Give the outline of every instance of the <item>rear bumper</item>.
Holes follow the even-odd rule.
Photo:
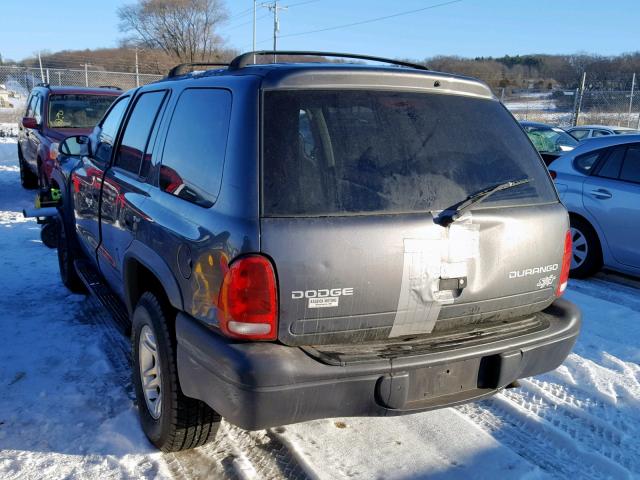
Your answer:
[[[544,330],[518,337],[432,353],[339,366],[327,365],[311,357],[299,348],[270,343],[242,343],[231,341],[211,332],[186,314],[179,314],[176,322],[178,373],[184,395],[203,400],[230,422],[248,430],[253,430],[315,419],[342,416],[373,416],[405,414],[453,405],[485,397],[518,379],[553,370],[563,362],[575,343],[581,325],[581,314],[576,306],[560,298],[539,315],[546,315],[550,326]]]

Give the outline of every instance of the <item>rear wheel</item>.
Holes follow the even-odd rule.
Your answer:
[[[58,219],[58,226],[57,230],[58,234],[57,249],[59,268],[61,279],[64,285],[71,291],[75,293],[85,293],[86,289],[75,268],[74,262],[78,259],[77,249],[74,244],[73,239],[69,235],[64,224]]]
[[[30,169],[26,163],[22,154],[20,147],[18,147],[18,151],[19,167],[21,184],[23,188],[28,189],[34,189],[38,187],[38,178]]]
[[[143,430],[151,442],[161,450],[167,452],[184,450],[201,446],[214,438],[222,418],[205,403],[185,396],[181,390],[177,373],[175,339],[172,334],[174,313],[152,293],[148,292],[142,295],[133,313],[132,338],[132,372],[140,419]]]
[[[583,278],[592,275],[602,267],[602,256],[600,244],[596,233],[589,223],[579,218],[571,218],[572,254],[570,272],[571,276],[577,278]]]

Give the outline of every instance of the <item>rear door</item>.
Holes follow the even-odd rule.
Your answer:
[[[275,262],[280,292],[280,340],[291,345],[354,342],[420,335],[488,319],[507,319],[542,309],[553,300],[568,222],[564,208],[559,204],[546,170],[523,132],[497,101],[460,96],[396,91],[276,90],[264,92],[263,135],[261,249]],[[491,185],[527,178],[530,183],[494,195],[446,229],[433,220],[442,212]]]
[[[148,196],[150,185],[145,180],[150,166],[155,137],[155,127],[158,123],[162,105],[167,94],[166,90],[144,92],[137,97],[131,110],[115,153],[112,166],[105,173],[102,188],[102,197],[100,210],[101,242],[98,251],[98,260],[101,270],[111,287],[121,294],[123,286],[122,277],[123,254],[133,240],[139,224],[143,216],[142,205]]]
[[[103,175],[111,160],[115,143],[121,123],[130,100],[129,95],[118,99],[112,106],[102,121],[94,130],[91,143],[94,149],[91,156],[82,157],[82,164],[72,174],[72,185],[77,234],[81,244],[88,256],[96,261],[96,251],[100,242],[99,209]]]
[[[640,268],[640,212],[638,208],[640,204],[640,144],[634,143],[613,148],[594,173],[586,179],[583,185],[583,198],[584,206],[596,220],[616,261],[629,266]]]

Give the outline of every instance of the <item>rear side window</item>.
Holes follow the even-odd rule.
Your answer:
[[[611,133],[607,131],[603,130],[593,130],[592,137],[598,137],[610,135]]]
[[[518,125],[497,101],[459,96],[409,92],[345,90],[280,90],[264,92],[263,129],[263,214],[267,216],[305,216],[438,211],[452,206],[485,188],[511,180],[529,178],[531,183],[498,193],[487,199],[481,206],[497,206],[540,203],[557,201],[551,182],[537,154]]]
[[[129,118],[116,156],[115,165],[121,168],[137,175],[140,171],[144,156],[145,163],[149,163],[151,153],[147,151],[147,146],[150,135],[165,95],[164,91],[143,93],[138,99]]]
[[[220,187],[226,149],[231,109],[231,92],[221,89],[186,89],[179,97],[169,125],[163,152],[159,183],[162,190],[203,207],[210,207],[216,200]]]
[[[602,153],[601,149],[600,151],[592,152],[578,156],[574,160],[574,167],[579,171],[587,175],[589,175],[592,170],[594,165]]]
[[[640,145],[632,145],[628,147],[620,175],[621,180],[637,183],[640,183]]]
[[[597,176],[606,178],[617,179],[619,176],[620,171],[625,154],[626,146],[613,148],[596,173]]]

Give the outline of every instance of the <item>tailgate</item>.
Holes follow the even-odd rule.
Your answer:
[[[280,309],[279,340],[290,345],[349,343],[430,334],[481,322],[512,319],[543,309],[553,301],[563,252],[564,233],[568,227],[566,214],[560,204],[539,206],[499,208],[477,211],[465,220],[446,229],[434,223],[430,214],[309,218],[266,218],[262,220],[262,250],[274,260],[279,283]],[[539,234],[541,224],[549,234]]]

